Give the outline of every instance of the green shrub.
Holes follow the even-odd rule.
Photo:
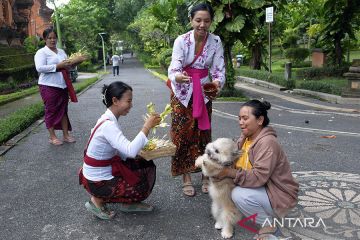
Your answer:
[[[294,33],[289,33],[288,35],[284,37],[282,44],[283,48],[287,49],[288,48],[295,48],[297,45],[298,35]]]
[[[0,82],[0,92],[3,92],[1,93],[10,91],[15,88],[16,88],[16,83],[12,80],[5,82]],[[4,95],[0,95],[0,99],[1,97],[2,96]],[[0,78],[2,77],[0,74]]]
[[[295,63],[299,63],[305,60],[309,55],[309,50],[305,48],[290,48],[285,50],[285,57],[289,59],[290,59],[291,62]]]
[[[289,89],[291,89],[295,87],[295,81],[293,80],[292,79],[287,81],[281,73],[269,73],[264,71],[258,70],[240,70],[240,75],[265,81],[277,84],[281,86],[283,86]]]
[[[83,62],[79,65],[78,65],[77,69],[78,71],[87,72],[96,72],[96,67],[92,64],[90,60],[87,60]]]
[[[235,89],[227,89],[225,88],[221,90],[219,97],[222,98],[234,97],[235,98],[241,98],[246,99],[246,97],[244,96],[242,91],[238,89],[234,88]]]
[[[11,82],[8,82],[11,84],[12,80],[14,83],[16,88],[20,85],[33,83],[34,81],[38,76],[38,74],[33,63],[32,64],[19,66],[19,67],[3,69],[0,69],[0,72],[1,78]]]
[[[13,137],[24,130],[28,127],[38,119],[43,116],[44,112],[44,107],[42,102],[38,102],[40,103],[33,104],[29,106],[24,107],[4,118],[0,119],[0,144],[4,143],[4,142]]]
[[[145,52],[138,52],[140,53],[136,53],[139,60],[145,65],[155,66],[159,66],[159,64],[158,60],[149,54]]]
[[[348,66],[343,66],[345,67],[331,67],[315,68],[311,68],[299,69],[297,72],[297,78],[304,79],[319,79],[325,77],[342,77],[343,74],[349,70]]]
[[[33,53],[29,54],[25,54],[7,55],[0,56],[0,71],[3,71],[7,69],[18,68],[20,68],[24,66],[34,65],[34,54]]]
[[[331,94],[340,95],[342,90],[342,89],[338,87],[335,85],[328,83],[316,81],[304,81],[299,84],[299,88],[313,91],[321,92]]]
[[[35,53],[37,51],[38,47],[38,43],[39,43],[38,39],[34,36],[29,36],[25,38],[24,43],[24,47],[26,52],[29,53]]]
[[[293,63],[292,64],[292,68],[307,68],[311,67],[312,62],[310,61],[301,61],[303,62]],[[285,64],[282,64],[281,67],[284,68],[285,66]]]
[[[157,58],[160,65],[163,69],[168,69],[169,65],[170,65],[172,53],[172,49],[170,48],[164,48],[166,49],[162,49],[158,55]]]

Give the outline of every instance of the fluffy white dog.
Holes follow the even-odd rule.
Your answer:
[[[234,226],[241,218],[241,214],[234,204],[231,198],[231,191],[235,186],[232,179],[226,178],[219,180],[212,177],[215,176],[225,167],[229,166],[233,166],[235,160],[239,158],[241,152],[238,150],[238,146],[233,140],[226,138],[220,138],[210,143],[206,147],[205,153],[196,159],[195,165],[202,168],[203,175],[210,177],[209,194],[212,200],[212,214],[216,222],[215,224],[215,228],[221,230],[221,234],[223,238],[231,238],[233,235]]]

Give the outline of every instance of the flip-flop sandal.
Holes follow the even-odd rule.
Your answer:
[[[57,139],[49,139],[49,143],[56,146],[62,145],[64,143],[62,141],[56,138]]]
[[[63,140],[64,142],[71,143],[75,143],[76,141],[74,137],[68,136],[70,137],[66,137],[66,139],[64,136]]]
[[[153,211],[154,207],[150,205],[145,203],[140,202],[138,203],[120,203],[119,206],[119,210],[123,212],[149,212]]]
[[[196,193],[194,188],[191,182],[185,182],[187,183],[183,183],[182,188],[183,194],[187,196],[191,197],[195,196]]]
[[[203,179],[202,182],[202,192],[206,194],[209,192],[209,179]]]
[[[114,211],[110,211],[105,208],[106,207],[100,208],[96,207],[91,201],[89,201],[85,203],[85,206],[88,211],[92,213],[97,217],[104,220],[109,220],[113,218],[116,215]]]
[[[253,239],[263,238],[261,239],[265,240],[279,240],[282,233],[281,232],[280,228],[278,227],[277,226],[275,231],[273,231],[265,232],[256,234]]]

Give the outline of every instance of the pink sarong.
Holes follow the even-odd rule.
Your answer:
[[[202,95],[201,79],[207,76],[208,74],[208,69],[198,69],[187,67],[183,69],[185,70],[189,76],[191,76],[193,85],[193,116],[198,122],[198,128],[201,130],[207,130],[211,128],[211,127],[205,102],[203,94]]]

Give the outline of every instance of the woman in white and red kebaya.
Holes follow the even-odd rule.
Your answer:
[[[125,212],[152,211],[153,207],[151,205],[141,202],[149,196],[155,183],[156,173],[156,168],[153,161],[148,161],[137,155],[148,141],[147,136],[151,128],[155,127],[161,120],[159,114],[153,114],[146,120],[140,131],[134,139],[130,141],[125,137],[118,121],[121,116],[127,115],[132,107],[132,87],[122,82],[113,82],[108,86],[104,85],[102,92],[103,96],[103,102],[107,108],[106,112],[99,118],[95,126],[92,130],[85,152],[83,167],[79,174],[80,182],[91,195],[91,200],[85,203],[86,209],[101,219],[110,219],[114,217],[115,213],[107,209],[106,203],[119,203],[120,210]]]

